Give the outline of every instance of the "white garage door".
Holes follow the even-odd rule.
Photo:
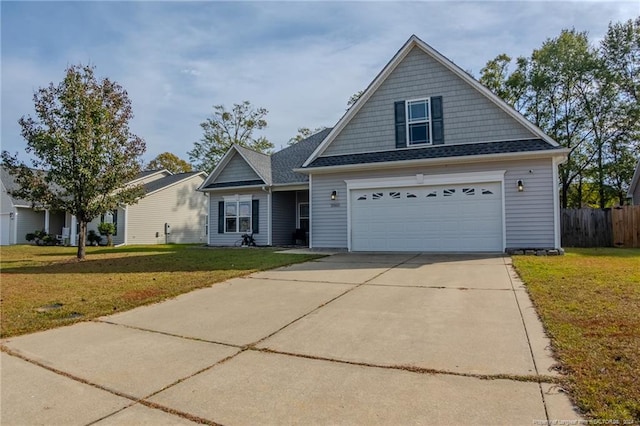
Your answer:
[[[395,188],[359,189],[351,191],[351,226],[353,251],[441,251],[445,252],[462,251],[470,252],[483,251],[502,251],[502,218],[501,183],[462,184]]]

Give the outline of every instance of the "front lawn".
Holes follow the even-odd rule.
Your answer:
[[[87,259],[81,262],[75,260],[76,249],[71,247],[22,246],[2,247],[0,260],[1,312],[1,338],[43,330],[126,310],[142,305],[152,303],[231,278],[246,275],[250,273],[308,260],[318,257],[314,255],[279,254],[270,248],[250,248],[218,249],[184,245],[130,246],[119,248],[87,247]]]
[[[512,261],[526,285],[541,318],[552,341],[553,347],[567,375],[567,385],[577,405],[590,417],[606,420],[619,420],[619,424],[640,423],[640,249],[569,249],[565,256],[549,257],[515,256]]]

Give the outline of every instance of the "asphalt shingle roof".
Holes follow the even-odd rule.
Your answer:
[[[2,183],[5,187],[5,189],[9,192],[8,196],[9,196],[14,206],[31,206],[32,202],[12,196],[10,193],[12,191],[18,190],[19,186],[16,181],[13,175],[11,175],[5,167],[0,167],[0,178]]]
[[[307,159],[326,137],[332,129],[327,128],[299,142],[276,153],[271,156],[272,172],[273,184],[302,183],[308,182],[308,175],[294,172],[293,169],[300,168]]]
[[[495,154],[526,152],[559,149],[561,147],[555,147],[541,139],[522,140],[465,144],[433,146],[424,148],[408,149],[334,156],[319,157],[306,167],[310,169],[317,167],[339,166],[361,164],[441,158]]]
[[[272,176],[271,159],[269,155],[257,152],[239,145],[234,145],[238,150],[247,160],[253,167],[258,173],[260,177],[266,181],[266,183],[271,184]]]
[[[199,174],[201,172],[190,172],[186,173],[180,173],[167,176],[155,180],[145,184],[143,186],[146,195],[147,194],[156,191],[181,181],[186,179],[192,176]]]

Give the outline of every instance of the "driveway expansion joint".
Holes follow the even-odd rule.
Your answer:
[[[539,383],[550,383],[562,386],[565,382],[562,378],[542,375],[519,375],[502,373],[494,374],[487,374],[465,373],[446,370],[434,369],[409,365],[389,365],[345,360],[283,351],[276,350],[265,347],[258,347],[252,346],[247,349],[258,352],[289,356],[299,358],[336,363],[341,364],[380,369],[405,371],[418,374],[455,376],[462,377],[473,378],[481,380],[506,380],[522,382]]]
[[[164,406],[147,400],[147,399],[199,374],[209,370],[218,365],[225,362],[246,350],[245,348],[232,355],[227,357],[188,376],[180,379],[166,386],[159,390],[141,398],[136,397],[128,394],[96,383],[45,364],[39,361],[32,359],[18,351],[13,350],[3,345],[0,345],[0,351],[58,375],[66,378],[129,400],[132,403],[128,405],[88,424],[87,426],[94,424],[118,413],[137,404],[139,404],[187,419],[194,422],[214,426],[222,426],[221,424]]]

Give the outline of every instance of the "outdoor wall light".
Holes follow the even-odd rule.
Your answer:
[[[333,190],[330,197],[331,201],[335,201],[337,198],[337,191],[335,190]]]
[[[523,180],[518,180],[517,183],[517,188],[518,192],[523,192],[524,190],[524,185]]]

